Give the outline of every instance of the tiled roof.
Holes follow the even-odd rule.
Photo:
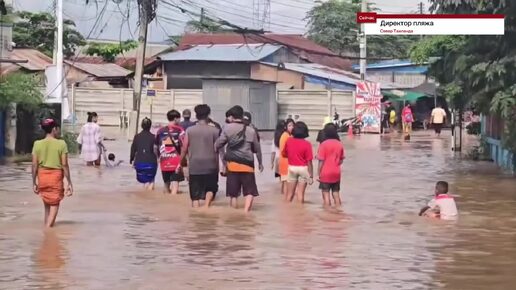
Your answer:
[[[27,63],[17,63],[16,65],[30,71],[45,71],[46,67],[53,64],[53,60],[41,52],[35,49],[29,49],[13,49],[10,55],[9,59],[20,60],[27,60]]]
[[[72,66],[87,73],[96,77],[102,78],[125,77],[132,72],[122,67],[112,63],[96,64],[89,63],[85,63],[66,61],[67,64]]]

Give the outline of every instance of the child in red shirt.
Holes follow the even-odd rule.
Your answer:
[[[291,202],[293,199],[294,195],[297,191],[297,198],[299,203],[304,203],[304,196],[307,185],[313,183],[313,166],[312,162],[313,156],[312,147],[311,143],[305,140],[309,135],[307,125],[303,122],[298,122],[294,124],[293,137],[288,139],[282,152],[283,156],[288,159],[287,193],[285,197],[286,201]]]
[[[331,191],[334,203],[337,207],[341,205],[340,190],[341,170],[341,166],[344,159],[344,148],[338,135],[337,128],[334,124],[327,124],[324,128],[325,141],[320,144],[318,151],[317,158],[319,161],[318,169],[319,175],[320,188],[322,192],[324,206],[331,206],[330,191]]]

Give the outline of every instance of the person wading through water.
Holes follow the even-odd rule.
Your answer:
[[[102,142],[102,136],[100,126],[97,124],[98,120],[98,116],[96,112],[88,112],[87,123],[82,127],[79,135],[77,139],[79,146],[80,154],[82,159],[86,162],[87,166],[92,166],[99,167],[101,163],[101,155],[103,151],[106,151],[106,149]]]
[[[32,169],[33,189],[34,193],[40,196],[43,201],[45,213],[44,222],[46,227],[53,227],[59,210],[61,200],[66,196],[72,196],[73,189],[68,161],[68,149],[64,140],[57,139],[60,134],[60,128],[56,121],[52,119],[46,119],[41,123],[41,127],[46,135],[44,139],[35,141],[32,153]],[[65,178],[68,183],[65,191],[63,179]]]
[[[258,168],[261,173],[263,170],[262,154],[257,132],[252,127],[248,126],[244,123],[244,111],[242,107],[237,105],[233,107],[228,111],[228,115],[232,118],[232,122],[224,126],[222,133],[214,146],[217,152],[226,146],[225,156],[224,158],[226,165],[227,173],[226,193],[230,200],[230,207],[238,208],[237,198],[242,194],[245,196],[245,203],[244,212],[250,212],[254,199],[259,195],[256,183],[255,174],[255,169],[254,154],[256,154],[258,161]]]
[[[177,195],[179,190],[179,183],[185,179],[182,170],[176,170],[181,168],[180,164],[181,160],[181,153],[184,141],[185,131],[179,125],[181,115],[177,110],[172,110],[167,113],[167,119],[169,120],[169,124],[159,130],[156,135],[156,145],[158,148],[158,153],[163,180],[165,184],[165,188],[164,193],[167,193]]]
[[[220,130],[210,122],[209,116],[211,112],[210,107],[204,103],[193,108],[196,114],[197,123],[186,131],[186,135],[184,141],[181,154],[181,160],[188,156],[189,172],[189,187],[192,207],[200,207],[200,200],[205,200],[205,208],[210,207],[218,191],[219,157],[215,151],[215,143],[220,134]]]
[[[149,118],[144,118],[141,123],[142,131],[135,136],[131,146],[130,159],[130,164],[132,164],[136,172],[136,178],[138,182],[144,184],[146,190],[154,190],[155,178],[157,171],[157,146],[155,145],[156,137],[150,131],[153,122]]]

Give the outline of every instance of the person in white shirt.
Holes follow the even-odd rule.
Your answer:
[[[445,123],[447,115],[445,110],[439,105],[437,105],[437,107],[432,110],[431,117],[431,121],[430,123],[432,124],[436,134],[436,136],[440,136],[442,127]]]
[[[440,181],[436,183],[435,193],[435,197],[424,207],[420,210],[419,216],[422,216],[434,218],[439,218],[445,220],[455,220],[458,216],[458,212],[456,204],[454,198],[448,194],[448,183],[444,181]]]

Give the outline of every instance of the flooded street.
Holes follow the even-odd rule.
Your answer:
[[[494,164],[462,160],[454,156],[448,131],[438,140],[429,131],[416,133],[409,142],[403,141],[400,136],[385,136],[369,135],[343,139],[347,156],[343,169],[342,191],[343,205],[340,210],[324,210],[320,193],[316,184],[308,188],[306,205],[284,204],[276,182],[270,169],[270,140],[263,142],[266,171],[257,175],[261,195],[256,201],[254,212],[249,215],[228,208],[224,190],[225,178],[220,180],[221,190],[211,211],[191,210],[188,193],[177,196],[162,195],[162,177],[158,174],[156,192],[144,192],[136,182],[133,170],[127,165],[129,145],[124,138],[106,143],[107,148],[127,163],[120,168],[86,168],[78,158],[72,157],[71,167],[75,190],[74,197],[64,199],[55,229],[43,230],[43,208],[40,198],[32,193],[30,164],[0,166],[0,289],[489,289],[514,289],[516,275],[516,178],[502,175]],[[432,195],[436,180],[448,180],[459,207],[460,219],[456,222],[434,221],[417,217],[418,211]]]

